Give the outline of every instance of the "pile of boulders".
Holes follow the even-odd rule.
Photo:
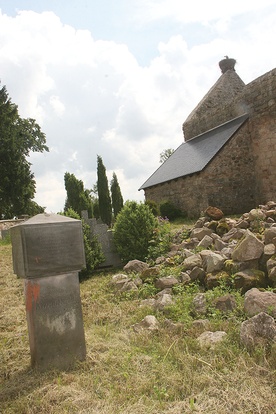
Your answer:
[[[172,287],[179,285],[185,285],[196,282],[202,285],[203,291],[219,286],[223,283],[239,290],[245,295],[244,308],[245,313],[252,318],[251,322],[245,320],[241,327],[241,339],[248,347],[260,342],[260,338],[276,341],[276,328],[274,318],[276,318],[276,293],[272,290],[276,285],[276,202],[270,202],[256,208],[236,219],[224,217],[223,212],[215,207],[209,207],[190,230],[188,239],[186,228],[176,233],[170,251],[165,255],[158,258],[152,266],[138,260],[131,260],[124,268],[124,272],[113,276],[111,284],[116,292],[138,291],[144,282],[153,282],[159,293],[153,298],[142,300],[141,305],[149,305],[155,310],[162,311],[173,303]],[[191,311],[197,318],[206,315],[207,306],[205,293],[198,293],[194,298]],[[214,306],[222,312],[232,312],[236,306],[235,298],[230,293],[215,300]],[[206,341],[210,346],[226,336],[224,334],[204,333],[206,334],[199,340],[200,344]],[[161,277],[161,269],[165,266],[180,266],[180,277],[172,275]],[[145,328],[146,324],[142,321],[141,329]],[[154,331],[158,325],[154,322]],[[136,326],[136,331],[140,329]]]

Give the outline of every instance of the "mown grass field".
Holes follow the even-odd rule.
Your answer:
[[[168,314],[154,313],[160,323],[160,331],[153,333],[145,332],[135,333],[131,326],[140,321],[148,314],[154,314],[151,308],[140,307],[141,299],[130,295],[120,297],[113,292],[109,285],[112,274],[105,272],[96,274],[91,278],[81,283],[81,292],[87,351],[86,362],[78,363],[72,370],[65,372],[50,371],[43,374],[30,369],[30,358],[23,292],[23,282],[12,273],[11,245],[0,245],[0,412],[7,414],[95,413],[100,414],[151,414],[210,413],[271,414],[276,413],[276,404],[275,357],[260,348],[250,355],[239,342],[239,317],[235,316],[227,319],[214,314],[211,320],[211,330],[227,330],[227,338],[216,350],[200,349],[196,339],[198,333],[191,325],[186,309],[191,297],[192,291],[181,292],[181,297],[176,306],[170,310]],[[182,324],[175,332],[168,328],[165,320],[168,316],[175,321],[181,314],[183,308]]]

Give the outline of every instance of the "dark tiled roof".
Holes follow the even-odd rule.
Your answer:
[[[245,114],[204,133],[195,137],[179,146],[174,152],[146,181],[139,189],[140,190],[178,178],[198,172],[203,170],[225,144],[229,140],[248,118],[248,114]]]

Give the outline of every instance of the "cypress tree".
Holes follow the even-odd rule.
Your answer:
[[[106,169],[103,163],[102,159],[98,154],[97,159],[97,179],[98,177],[97,184],[98,194],[99,208],[100,216],[101,220],[109,226],[111,225],[112,217],[112,209],[111,200],[109,192],[108,182],[106,174]]]
[[[114,214],[115,219],[123,206],[123,199],[118,181],[116,174],[113,171],[113,176],[111,182],[111,192],[112,206]]]
[[[70,209],[73,209],[80,217],[83,210],[87,210],[90,218],[92,214],[92,202],[89,194],[89,190],[85,190],[84,187],[83,181],[76,178],[74,174],[71,174],[67,171],[64,176],[65,187],[67,194],[67,198],[65,204],[65,209],[64,207],[65,212]]]

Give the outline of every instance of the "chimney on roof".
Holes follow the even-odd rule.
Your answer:
[[[225,56],[225,59],[224,59],[219,62],[219,66],[223,75],[227,70],[234,70],[235,72],[235,68],[236,60],[227,56]]]

